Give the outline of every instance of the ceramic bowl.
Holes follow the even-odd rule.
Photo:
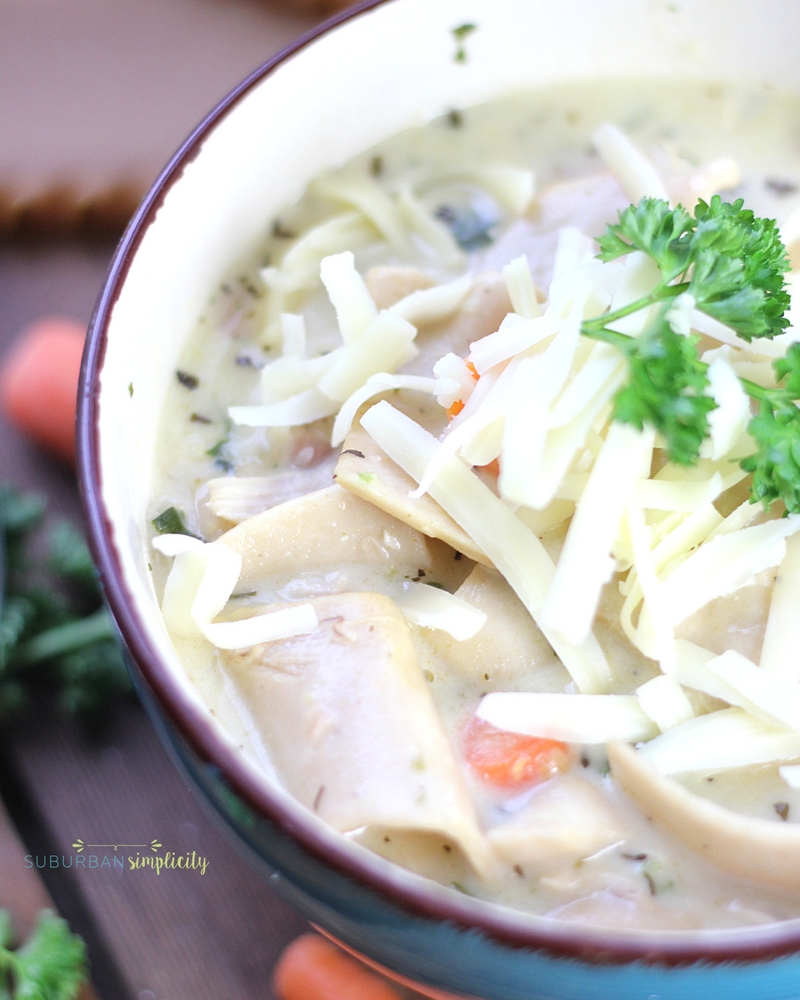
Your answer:
[[[398,868],[338,836],[266,779],[219,727],[182,671],[165,631],[147,565],[146,516],[161,402],[185,340],[226,268],[258,246],[270,221],[314,176],[408,126],[515,89],[578,79],[688,76],[706,81],[727,80],[800,92],[800,6],[783,0],[559,0],[373,0],[332,21],[262,67],[225,99],[186,141],[154,185],[123,238],[95,312],[83,366],[79,426],[82,483],[92,544],[114,615],[146,700],[164,735],[201,790],[275,885],[315,923],[370,959],[429,987],[492,1000],[587,1000],[786,998],[800,996],[800,921],[730,931],[680,932],[625,932],[578,926],[525,915],[469,898]],[[453,27],[474,21],[467,62],[454,61]]]

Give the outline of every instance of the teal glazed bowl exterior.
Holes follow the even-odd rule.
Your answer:
[[[148,568],[146,520],[162,399],[186,338],[227,267],[256,249],[272,217],[300,195],[312,177],[395,133],[448,111],[526,87],[599,77],[722,80],[800,93],[800,6],[787,0],[602,0],[372,0],[333,20],[258,70],[219,105],[186,141],[151,189],[120,244],[90,327],[79,396],[80,476],[93,551],[143,699],[168,745],[258,869],[315,924],[368,959],[421,984],[434,997],[441,991],[488,1000],[785,1000],[800,997],[800,920],[722,931],[625,931],[579,926],[524,914],[465,896],[401,869],[339,836],[270,781],[221,728],[181,668],[164,627]],[[454,60],[453,27],[474,22],[466,63]]]

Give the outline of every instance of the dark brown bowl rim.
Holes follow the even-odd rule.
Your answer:
[[[114,256],[91,320],[82,364],[78,401],[78,427],[79,479],[91,550],[98,566],[108,602],[127,647],[170,722],[200,760],[213,763],[248,806],[294,838],[312,857],[417,917],[449,923],[468,931],[478,930],[489,939],[509,948],[536,950],[552,956],[613,965],[636,961],[665,966],[683,966],[698,962],[756,961],[785,956],[800,949],[800,920],[708,932],[687,931],[643,932],[635,935],[541,919],[529,923],[526,915],[516,917],[514,911],[467,899],[456,892],[428,894],[423,883],[398,885],[384,874],[357,860],[313,829],[305,827],[301,818],[272,796],[266,784],[257,780],[215,730],[215,723],[199,713],[161,659],[138,616],[115,549],[113,528],[102,499],[102,478],[99,459],[98,380],[105,354],[108,323],[136,250],[169,189],[179,180],[186,166],[197,155],[206,136],[245,95],[285,61],[335,27],[394,0],[364,0],[309,31],[258,68],[217,105],[185,140],[157,179],[128,226]]]

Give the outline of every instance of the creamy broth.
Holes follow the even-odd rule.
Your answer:
[[[219,620],[240,620],[268,609],[317,602],[331,620],[388,622],[378,638],[408,632],[408,683],[395,689],[391,670],[383,687],[364,665],[353,667],[353,690],[387,708],[387,722],[372,718],[369,740],[386,740],[386,800],[418,790],[416,804],[452,787],[453,802],[433,804],[415,829],[391,824],[392,803],[378,804],[368,822],[332,799],[337,782],[335,749],[324,780],[308,747],[324,744],[336,719],[301,734],[293,732],[293,712],[302,713],[307,642],[303,636],[245,650],[219,650],[200,635],[172,635],[187,672],[223,725],[271,776],[352,839],[392,860],[468,894],[567,920],[636,928],[732,926],[800,916],[796,899],[707,863],[648,817],[612,778],[603,744],[570,747],[569,765],[548,779],[510,787],[489,783],[462,759],[465,734],[479,702],[489,692],[575,692],[574,682],[509,585],[455,536],[430,538],[369,502],[377,471],[359,472],[369,442],[357,424],[340,447],[331,447],[332,415],[295,427],[250,427],[232,422],[227,407],[263,404],[262,372],[288,350],[283,313],[303,315],[306,357],[324,357],[342,344],[336,314],[318,275],[321,259],[348,250],[380,309],[418,290],[473,276],[470,289],[442,319],[420,324],[416,355],[401,372],[429,377],[435,361],[450,351],[464,358],[473,342],[496,331],[512,306],[500,271],[525,252],[537,289],[549,287],[563,226],[596,238],[629,201],[591,144],[597,128],[611,121],[650,157],[675,202],[691,199],[691,185],[707,183],[700,166],[715,163],[724,198],[742,197],[754,213],[783,221],[800,205],[800,102],[765,92],[742,92],[706,83],[693,86],[624,81],[565,86],[462,110],[393,138],[314,184],[299,202],[266,224],[263,254],[232,269],[214,294],[187,345],[164,409],[152,517],[174,506],[192,532],[209,542],[219,538],[244,558],[242,573]],[[674,634],[719,654],[731,648],[758,663],[776,570],[773,565],[682,621]],[[789,826],[800,821],[800,795],[777,772],[792,759],[676,777],[691,793],[740,813]],[[394,618],[386,599],[402,599],[409,582],[433,584],[489,614],[485,626],[467,640]],[[614,675],[609,692],[627,695],[660,673],[658,664],[631,645],[620,626],[619,575],[606,585],[593,628]],[[434,737],[404,767],[418,771],[413,788],[387,755],[405,740],[392,711],[407,696],[412,714],[432,704],[452,766]],[[403,389],[386,391],[385,398],[438,436],[448,423],[437,397]],[[333,671],[317,674],[307,668],[331,718],[347,697]],[[570,518],[550,525],[534,518],[531,527],[557,562]],[[315,252],[298,253],[306,234],[333,218],[340,221]],[[736,483],[714,501],[723,517],[737,508],[746,495]],[[162,594],[172,560],[154,552],[153,580]],[[523,212],[516,209],[526,170],[535,175],[535,195]],[[691,695],[697,715],[721,707],[706,695]],[[336,601],[352,594],[375,595],[352,612]],[[406,210],[386,219],[383,199]],[[718,163],[725,157],[736,163],[738,178]],[[371,750],[362,734],[353,735],[361,754]],[[368,649],[367,631],[353,642]],[[377,646],[369,661],[383,662]]]

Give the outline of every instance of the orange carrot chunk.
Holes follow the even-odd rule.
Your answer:
[[[464,751],[467,762],[480,778],[493,785],[510,788],[520,788],[543,782],[571,765],[571,755],[567,744],[556,740],[534,737],[499,729],[474,715],[466,728],[464,736]]]
[[[280,1000],[400,1000],[398,993],[384,980],[367,969],[327,940],[315,934],[306,934],[293,941],[282,953],[274,972],[273,989]]]
[[[464,409],[465,403],[461,400],[457,398],[446,410],[446,414],[449,422]]]
[[[75,462],[75,423],[78,381],[86,327],[66,319],[48,318],[36,322],[22,332],[0,366],[0,406],[6,418],[30,439],[62,460]]]
[[[446,414],[449,422],[464,409],[465,402],[457,398],[446,410]],[[480,377],[473,363],[468,360],[465,363],[475,381],[478,381]]]
[[[496,477],[499,477],[500,469],[499,459],[497,457],[487,464],[482,466],[478,466],[478,468]]]

